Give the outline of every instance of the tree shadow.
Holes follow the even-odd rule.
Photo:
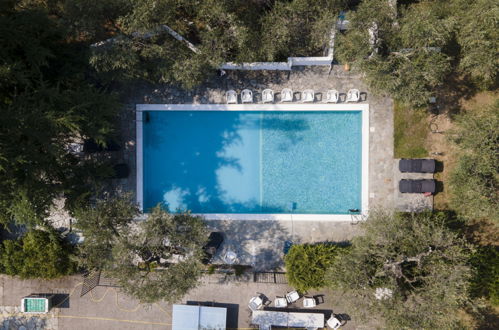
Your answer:
[[[435,161],[435,172],[443,172],[444,170],[444,163],[441,161]]]
[[[27,316],[21,315],[19,316],[10,316],[4,317],[0,324],[0,329],[20,329],[22,325],[24,328],[35,329],[33,328],[40,329],[44,329],[46,326],[46,319],[44,318],[33,316]]]
[[[216,220],[211,220],[206,222],[210,228],[224,232],[226,238],[220,251],[214,259],[214,263],[225,263],[223,257],[228,250],[232,251],[236,253],[239,264],[244,265],[250,265],[255,271],[272,271],[280,269],[284,264],[284,249],[285,241],[293,239],[291,234],[287,228],[282,227],[279,221],[273,220],[258,220],[246,221],[230,220],[226,221]],[[300,243],[298,239],[294,239],[294,243]]]
[[[468,78],[459,76],[456,74],[452,74],[447,76],[447,78],[443,85],[438,92],[438,97],[437,101],[439,105],[443,105],[443,108],[447,110],[447,115],[451,118],[457,114],[461,112],[460,101],[462,99],[469,99],[475,95],[478,91],[478,87]]]

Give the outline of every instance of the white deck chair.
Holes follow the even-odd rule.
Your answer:
[[[282,297],[276,297],[276,299],[274,301],[274,306],[277,308],[284,308],[288,306],[288,302],[287,302],[286,298]]]
[[[315,98],[315,94],[314,90],[310,89],[309,89],[302,91],[302,99],[301,97],[302,102],[313,102]]]
[[[316,302],[315,298],[309,297],[305,297],[303,300],[303,307],[306,308],[312,308],[317,306],[317,302]]]
[[[293,100],[293,92],[292,90],[288,88],[284,88],[281,92],[281,102],[292,102]]]
[[[341,322],[336,317],[332,316],[331,317],[331,318],[327,320],[327,326],[333,329],[337,329],[341,326]]]
[[[326,103],[337,103],[339,99],[339,94],[337,90],[328,90],[326,93]]]
[[[262,102],[265,103],[269,103],[274,102],[274,93],[272,89],[266,89],[262,91]]]
[[[350,89],[347,93],[346,102],[358,102],[360,99],[360,91],[357,89]]]
[[[226,100],[227,104],[236,104],[238,103],[237,98],[237,92],[233,90],[228,90],[226,93]]]
[[[241,91],[241,102],[244,103],[252,103],[253,101],[253,96],[252,91],[248,89],[245,89]]]

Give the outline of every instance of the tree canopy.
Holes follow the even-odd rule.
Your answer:
[[[451,139],[458,148],[458,161],[451,174],[450,187],[452,192],[451,201],[452,207],[462,215],[469,219],[477,219],[484,218],[499,224],[499,213],[497,209],[499,202],[499,155],[498,151],[499,145],[499,99],[494,104],[481,108],[471,109],[460,114],[456,119],[457,126],[454,132],[450,135]]]
[[[364,72],[368,83],[374,91],[391,94],[396,98],[416,106],[424,105],[437,89],[446,83],[447,76],[452,73],[468,76],[485,88],[494,88],[497,84],[498,60],[496,54],[499,44],[497,21],[499,7],[496,1],[488,0],[474,1],[470,8],[470,1],[462,0],[445,1],[439,0],[429,0],[413,2],[408,2],[381,0],[361,1],[349,15],[350,27],[346,33],[338,35],[335,50],[336,57],[341,62],[353,63],[354,69]]]
[[[114,132],[113,124],[117,103],[114,97],[97,89],[87,82],[86,72],[89,68],[86,56],[87,52],[80,44],[68,41],[67,32],[43,10],[38,8],[14,6],[16,1],[4,4],[0,16],[0,110],[2,114],[0,121],[0,223],[14,221],[31,225],[43,222],[55,197],[67,197],[67,207],[74,206],[88,191],[88,184],[92,183],[101,165],[92,161],[83,161],[75,157],[69,150],[69,144],[77,139],[90,138],[102,142]]]
[[[145,303],[150,303],[162,300],[174,302],[182,297],[185,293],[196,285],[202,273],[203,266],[201,260],[203,256],[202,248],[208,237],[203,220],[186,213],[170,214],[159,206],[153,209],[145,219],[137,220],[140,214],[136,206],[126,197],[114,197],[98,201],[94,207],[82,209],[76,213],[77,221],[75,225],[82,233],[85,239],[79,250],[80,265],[89,270],[97,269],[114,279],[123,291]]]
[[[465,240],[445,226],[443,215],[429,213],[395,214],[378,211],[370,213],[369,220],[361,225],[365,231],[363,236],[355,237],[352,242],[352,246],[348,253],[339,255],[336,266],[329,270],[329,278],[336,288],[340,288],[353,297],[356,306],[350,306],[359,317],[381,317],[388,329],[414,328],[423,329],[450,329],[458,323],[457,310],[465,304],[468,298],[469,281],[471,273],[468,263],[471,248]]]

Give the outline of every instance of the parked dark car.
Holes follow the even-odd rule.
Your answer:
[[[422,179],[416,180],[404,179],[399,182],[399,189],[401,193],[434,193],[436,190],[436,181],[432,179]]]
[[[400,172],[426,173],[434,173],[436,168],[436,163],[434,159],[401,159],[399,162],[399,168]]]
[[[209,236],[208,241],[204,247],[203,248],[205,255],[202,261],[205,265],[211,262],[214,256],[221,245],[223,243],[224,239],[223,233],[219,232],[211,232]]]

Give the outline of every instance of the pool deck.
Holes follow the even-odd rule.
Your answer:
[[[136,156],[135,118],[136,104],[225,104],[225,91],[233,89],[239,92],[246,88],[253,90],[255,103],[258,103],[263,89],[270,88],[276,92],[276,100],[280,98],[278,92],[284,88],[292,88],[297,99],[300,91],[313,88],[317,93],[315,104],[322,104],[321,98],[328,89],[335,89],[344,94],[339,97],[343,100],[348,89],[356,88],[363,92],[360,104],[369,104],[369,208],[394,208],[398,205],[407,210],[413,210],[413,203],[420,203],[412,199],[408,199],[408,203],[399,203],[397,189],[393,143],[393,100],[388,97],[372,94],[363,83],[359,74],[344,71],[341,66],[334,66],[328,75],[328,68],[324,67],[294,69],[290,72],[264,71],[253,72],[249,71],[227,71],[226,76],[216,77],[191,92],[169,86],[135,86],[129,93],[129,99],[121,115],[122,139],[127,142],[121,157],[131,168],[129,179],[121,180],[117,183],[124,191],[136,192]],[[239,249],[240,263],[253,264],[258,268],[265,269],[278,268],[282,266],[282,252],[283,242],[290,237],[296,242],[347,241],[360,233],[360,227],[347,221],[343,222],[297,221],[226,221],[211,222],[209,227],[226,232],[226,246],[233,246]],[[289,104],[300,103],[299,100]]]

